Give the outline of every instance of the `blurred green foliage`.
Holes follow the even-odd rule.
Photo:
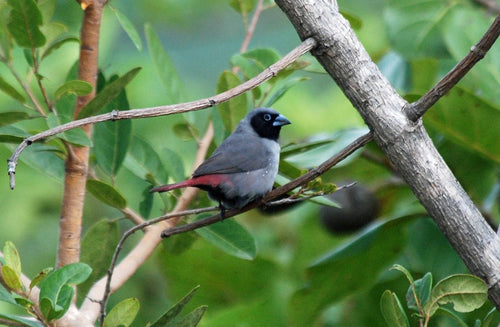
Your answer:
[[[430,271],[436,280],[467,271],[445,239],[374,143],[370,144],[321,177],[323,183],[363,182],[381,202],[376,221],[362,230],[349,234],[330,234],[318,220],[319,205],[307,202],[271,216],[256,210],[198,233],[192,232],[164,240],[154,255],[110,300],[110,308],[121,302],[115,311],[140,310],[132,326],[167,317],[166,308],[188,309],[187,319],[203,315],[200,326],[386,326],[378,302],[386,289],[404,295],[408,287],[404,276],[388,269],[395,263],[403,265],[418,279]],[[84,216],[85,249],[81,256],[97,271],[104,274],[117,234],[131,227],[119,209],[128,206],[147,218],[155,217],[172,208],[177,199],[171,194],[152,197],[147,190],[152,186],[182,179],[190,174],[198,140],[212,120],[216,133],[212,149],[223,140],[246,111],[255,105],[272,105],[294,123],[282,131],[282,145],[289,145],[278,182],[320,163],[366,130],[360,116],[310,54],[305,56],[297,64],[262,86],[215,109],[151,119],[102,123],[95,127],[92,141],[76,130],[30,146],[22,155],[17,171],[17,190],[8,190],[7,174],[0,174],[0,208],[0,245],[9,239],[19,248],[23,272],[33,279],[43,268],[54,265],[62,187],[64,142],[92,146],[91,168],[99,180],[89,181]],[[86,110],[88,114],[147,107],[203,98],[232,87],[253,76],[300,43],[298,37],[283,13],[268,0],[246,53],[238,53],[255,6],[255,1],[198,1],[194,0],[128,1],[113,2],[105,11],[101,32],[99,99]],[[36,2],[25,0],[0,0],[0,158],[4,162],[23,138],[71,119],[75,96],[90,91],[84,83],[75,82],[75,64],[78,54],[78,34],[82,13],[76,2],[48,0]],[[357,0],[338,3],[373,59],[398,91],[410,100],[422,95],[477,43],[493,19],[489,12],[471,0],[446,1],[442,0]],[[438,149],[470,195],[494,226],[499,224],[498,154],[500,99],[500,47],[497,43],[465,79],[430,110],[423,120]],[[35,18],[27,31],[19,31],[14,23],[23,18],[12,12],[20,4]],[[489,302],[478,310],[460,315],[469,325],[486,317],[492,306]],[[0,314],[18,314],[22,312],[9,298],[0,288]],[[17,80],[16,75],[27,85],[49,118],[43,118]],[[49,114],[36,80],[42,83],[59,115]],[[191,206],[211,205],[203,191]],[[454,326],[449,317],[436,317],[435,326]],[[131,250],[140,235],[128,239],[124,251]],[[185,301],[177,301],[199,284],[200,288]],[[418,325],[407,310],[410,326]],[[34,61],[40,65],[34,72]],[[88,282],[79,291],[88,289]]]

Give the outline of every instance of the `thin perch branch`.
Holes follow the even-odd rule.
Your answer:
[[[413,121],[416,121],[433,105],[465,76],[479,60],[483,58],[500,35],[500,14],[499,14],[487,31],[476,45],[472,46],[470,52],[429,91],[415,102],[408,105],[403,109],[409,119]]]
[[[370,142],[373,138],[371,133],[367,133],[356,139],[339,152],[327,160],[317,167],[310,170],[305,174],[280,187],[273,190],[265,195],[260,199],[249,204],[242,209],[234,210],[236,209],[224,211],[224,219],[231,217],[250,210],[260,205],[271,201],[282,195],[291,191],[299,186],[304,185],[310,181],[318,177],[335,165],[350,155],[355,151]],[[221,214],[217,214],[185,225],[179,226],[164,230],[161,235],[164,238],[177,234],[197,229],[218,222],[221,218]]]
[[[184,103],[165,106],[160,106],[141,109],[137,109],[122,111],[114,110],[111,112],[74,121],[64,124],[37,134],[27,138],[17,147],[12,155],[8,160],[8,171],[11,189],[15,189],[15,175],[17,163],[20,155],[24,149],[32,143],[46,138],[68,130],[95,123],[113,120],[147,118],[199,110],[214,106],[220,103],[228,100],[256,87],[273,77],[280,71],[316,46],[316,42],[312,37],[304,41],[293,50],[275,63],[253,78],[245,82],[234,88],[211,97]]]

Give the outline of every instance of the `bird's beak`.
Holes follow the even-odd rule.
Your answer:
[[[280,114],[274,119],[273,126],[281,126],[289,124],[291,124],[291,122],[284,116]]]

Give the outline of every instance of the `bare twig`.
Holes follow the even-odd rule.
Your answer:
[[[112,112],[82,119],[70,122],[45,131],[27,138],[17,147],[12,155],[8,160],[8,172],[10,179],[10,187],[14,190],[15,184],[15,172],[18,159],[23,150],[32,143],[68,130],[95,123],[113,120],[147,118],[199,110],[214,106],[222,102],[226,101],[254,88],[273,77],[280,71],[301,56],[316,46],[316,42],[312,37],[304,41],[297,47],[278,61],[253,78],[245,82],[234,88],[211,97],[194,101],[178,104],[122,111],[114,110]]]
[[[9,62],[7,66],[11,72],[11,73],[23,89],[30,99],[35,107],[36,111],[38,111],[42,116],[43,117],[47,117],[47,115],[38,101],[36,97],[33,93],[30,88],[21,78],[17,73],[11,63]]]
[[[367,133],[358,138],[332,157],[317,167],[310,170],[305,174],[274,190],[266,194],[262,198],[251,203],[241,209],[226,210],[224,213],[223,219],[229,218],[252,209],[264,203],[267,203],[292,190],[299,186],[303,185],[316,178],[347,157],[355,151],[371,141],[373,138],[371,133]],[[221,220],[221,214],[217,214],[185,225],[179,226],[164,230],[161,235],[163,238],[204,227],[217,222]]]
[[[32,46],[31,50],[33,65],[33,72],[39,88],[41,92],[43,98],[47,106],[50,111],[54,111],[54,109],[50,101],[45,88],[42,83],[42,78],[40,74],[39,73],[39,62],[37,56],[37,49],[33,47]]]
[[[406,106],[404,110],[408,118],[413,121],[416,121],[423,116],[426,111],[433,105],[454,86],[467,74],[478,61],[482,59],[494,43],[500,34],[500,14],[499,14],[487,31],[476,45],[472,46],[470,52],[449,72],[430,90],[426,94],[416,101]]]
[[[246,31],[246,34],[241,46],[240,50],[240,54],[246,51],[253,35],[260,15],[264,9],[263,4],[263,0],[259,0],[256,6],[251,22]]]
[[[167,214],[157,218],[149,220],[133,227],[126,231],[122,236],[119,242],[113,255],[111,263],[109,268],[107,272],[107,280],[104,294],[103,299],[99,302],[101,303],[100,318],[100,324],[102,327],[106,313],[106,308],[108,299],[111,292],[111,280],[116,263],[121,250],[125,241],[138,230],[141,230],[149,226],[165,220],[190,215],[218,210],[220,209],[216,206],[212,207],[203,208],[188,210]]]

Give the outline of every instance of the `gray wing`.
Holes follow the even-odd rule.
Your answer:
[[[231,135],[215,150],[213,154],[200,165],[193,174],[193,177],[210,174],[228,174],[233,173],[246,172],[264,168],[268,162],[267,158],[271,155],[270,151],[266,149],[259,137],[242,133],[236,133]]]

